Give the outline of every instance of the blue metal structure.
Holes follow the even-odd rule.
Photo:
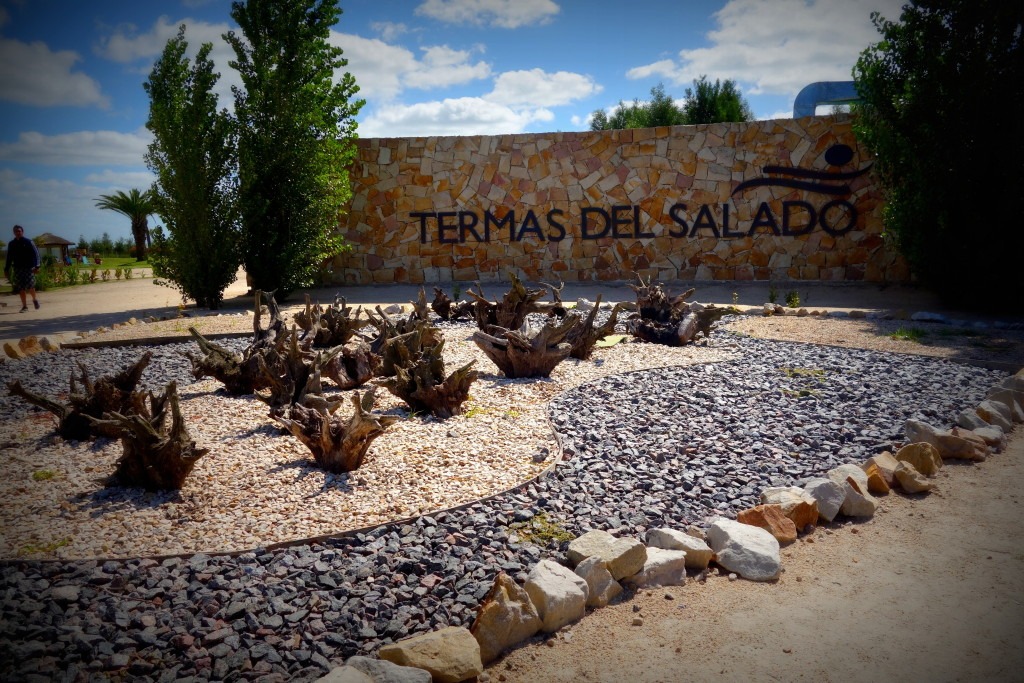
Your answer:
[[[853,81],[832,81],[830,82],[815,82],[804,87],[797,95],[794,102],[793,117],[797,118],[815,115],[816,107],[820,104],[848,104],[859,100]]]

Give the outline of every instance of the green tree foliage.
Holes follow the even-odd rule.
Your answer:
[[[154,135],[146,156],[147,164],[157,177],[153,192],[157,211],[166,224],[167,234],[157,227],[151,258],[155,276],[170,281],[187,298],[194,299],[200,307],[219,308],[225,290],[235,279],[240,261],[238,249],[239,231],[234,171],[237,159],[237,137],[234,121],[226,110],[217,111],[217,97],[213,89],[219,77],[209,56],[213,44],[203,43],[192,65],[185,55],[188,48],[183,24],[175,37],[168,41],[144,86],[150,97],[150,110],[147,127]]]
[[[1020,229],[1019,195],[1024,184],[1024,140],[1019,133],[1024,114],[1024,50],[1020,4],[1001,0],[945,0],[941,2],[913,1],[904,6],[898,23],[873,14],[872,18],[883,39],[862,52],[853,73],[862,103],[854,108],[857,137],[876,155],[875,169],[886,192],[884,219],[887,233],[905,256],[915,274],[954,304],[1024,307],[1020,292],[1020,257],[1024,250]]]
[[[693,89],[687,87],[683,109],[685,119],[688,124],[703,124],[723,122],[745,122],[753,119],[752,111],[733,80],[728,79],[723,82],[718,79],[711,83],[706,76],[702,75],[699,79],[695,79]]]
[[[663,84],[659,84],[651,89],[651,99],[645,103],[635,99],[629,106],[621,101],[610,117],[602,110],[594,111],[591,122],[591,130],[605,130],[680,125],[686,123],[683,111],[665,91]]]
[[[148,222],[148,216],[155,213],[154,197],[149,190],[143,191],[133,188],[127,194],[121,191],[108,195],[100,195],[96,202],[96,206],[102,209],[111,210],[126,216],[131,220],[131,230],[136,246],[136,257],[138,261],[146,260],[146,250],[150,237]],[[106,236],[108,243],[110,236]]]
[[[685,98],[681,104],[665,93],[664,86],[660,83],[651,90],[651,99],[645,103],[635,99],[629,106],[621,101],[610,117],[603,109],[593,112],[590,130],[605,130],[737,121],[748,121],[753,119],[752,111],[733,80],[709,82],[704,75],[694,81],[694,87],[686,89]]]
[[[346,247],[337,232],[339,213],[352,194],[347,171],[355,155],[355,117],[364,101],[353,99],[358,89],[351,74],[336,75],[336,71],[347,64],[340,49],[328,43],[329,33],[341,14],[336,0],[252,0],[232,3],[231,15],[242,31],[240,36],[231,31],[225,35],[237,58],[230,64],[239,72],[244,88],[233,88],[239,131],[239,192],[243,238],[243,261],[256,289],[277,290],[279,298],[298,287],[315,284],[323,265]]]

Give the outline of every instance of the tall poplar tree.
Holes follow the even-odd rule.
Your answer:
[[[236,137],[234,121],[226,110],[217,111],[217,97],[213,89],[219,77],[209,56],[212,44],[203,43],[192,65],[185,55],[188,45],[183,24],[176,37],[169,40],[144,86],[150,97],[150,112],[146,126],[155,136],[146,155],[147,166],[158,176],[152,191],[156,211],[165,223],[167,234],[158,228],[154,233],[154,249],[150,256],[156,277],[166,279],[182,292],[183,297],[194,299],[200,307],[219,308],[225,290],[235,279],[240,261],[238,249],[239,237],[235,183]]]
[[[255,288],[278,291],[278,298],[299,287],[314,285],[323,265],[346,247],[337,230],[340,212],[352,194],[347,171],[355,156],[355,117],[364,101],[353,99],[359,90],[350,74],[337,71],[347,65],[340,48],[329,44],[330,30],[342,14],[335,0],[251,0],[232,3],[231,15],[240,28],[241,35],[229,31],[224,37],[233,48],[236,58],[230,65],[239,72],[244,87],[234,87],[235,115],[239,125],[239,193],[243,239],[241,243],[244,264]]]

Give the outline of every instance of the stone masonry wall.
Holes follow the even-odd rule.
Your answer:
[[[904,282],[910,278],[906,263],[882,240],[881,197],[870,170],[871,161],[855,140],[848,114],[751,122],[611,131],[454,137],[361,139],[353,172],[354,197],[340,230],[355,249],[333,263],[332,278],[345,284],[461,282],[505,280],[510,269],[529,281],[630,280],[637,273],[663,281],[774,280]]]

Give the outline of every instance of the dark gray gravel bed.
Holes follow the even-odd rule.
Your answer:
[[[306,680],[316,678],[350,655],[373,652],[382,644],[446,625],[468,625],[498,570],[523,580],[530,565],[543,556],[561,556],[566,542],[550,541],[545,547],[520,541],[509,526],[539,516],[574,535],[594,527],[632,535],[662,524],[680,527],[755,504],[762,487],[792,483],[901,442],[903,421],[912,416],[940,425],[950,424],[960,410],[979,401],[1002,373],[931,359],[732,337],[743,359],[715,365],[659,369],[606,378],[564,393],[549,408],[567,459],[546,479],[459,511],[440,513],[331,542],[224,557],[195,556],[162,560],[47,562],[14,561],[0,565],[0,679],[14,681],[163,680]],[[167,374],[155,361],[154,383],[183,372],[181,364],[169,357]],[[121,362],[108,352],[125,353],[123,349],[83,354],[101,365]],[[47,376],[68,360],[63,353],[51,355]]]

